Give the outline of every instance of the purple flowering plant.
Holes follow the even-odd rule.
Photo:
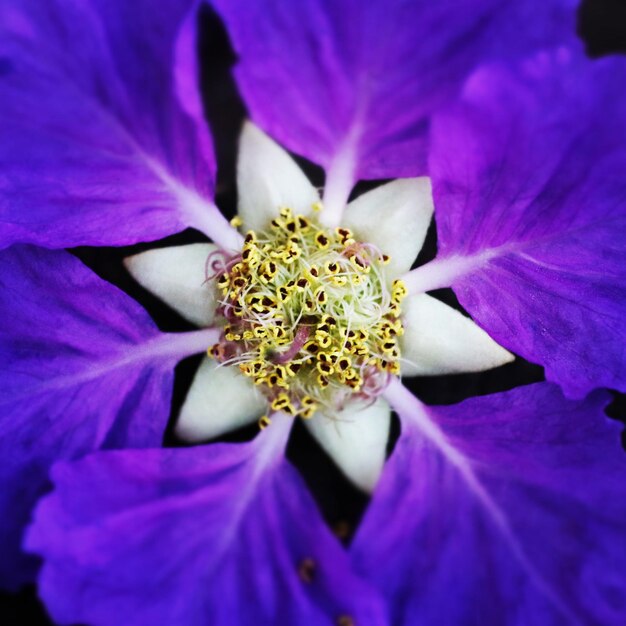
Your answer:
[[[110,625],[323,624],[343,626],[572,624],[622,626],[626,621],[626,463],[618,423],[605,417],[611,389],[626,391],[626,108],[620,98],[626,72],[624,59],[587,60],[575,35],[575,3],[486,0],[359,2],[355,0],[214,0],[239,58],[234,73],[250,119],[242,128],[237,159],[238,213],[229,223],[215,202],[216,161],[199,85],[198,16],[204,9],[196,0],[0,0],[0,343],[4,363],[0,385],[0,583],[9,590],[35,580],[54,623]],[[350,482],[372,497],[349,545],[342,544],[323,519],[307,485],[285,455],[293,424],[301,422]],[[206,237],[195,243],[135,250],[124,261],[130,276],[198,329],[163,333],[140,304],[95,273],[67,249],[152,243],[189,227]],[[546,381],[445,406],[426,406],[406,386],[406,378],[483,371],[509,363],[516,356],[545,367]],[[179,447],[162,446],[171,405],[174,368],[183,358],[206,352],[174,421]],[[326,175],[321,194],[290,154],[322,166]],[[434,219],[438,249],[434,260],[414,266]],[[427,292],[451,287],[467,316]],[[251,440],[225,443],[224,433],[258,423]],[[387,181],[355,194],[358,180]],[[392,411],[401,428],[391,452]]]

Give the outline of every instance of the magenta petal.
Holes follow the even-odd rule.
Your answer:
[[[394,0],[384,1],[336,0],[215,0],[216,5],[226,23],[240,57],[236,76],[253,119],[286,147],[329,169],[335,167],[354,179],[414,176],[425,172],[427,120],[433,110],[455,94],[462,80],[477,63],[490,58],[525,54],[536,47],[574,37],[574,1],[564,0],[502,2],[498,0]]]
[[[395,624],[447,624],[474,626],[480,624],[562,626],[572,624],[620,626],[626,623],[626,455],[619,445],[619,425],[603,416],[608,394],[597,392],[584,401],[566,401],[556,385],[543,383],[500,394],[472,399],[450,407],[425,407],[409,395],[401,398],[402,435],[387,466],[352,549],[355,563],[386,594]]]
[[[518,74],[497,68],[480,71],[468,82],[461,103],[436,117],[433,124],[433,150],[431,163],[441,260],[449,259],[461,270],[452,283],[453,289],[473,318],[504,346],[530,360],[545,365],[547,378],[559,383],[570,397],[581,397],[596,386],[626,389],[626,181],[626,112],[621,95],[626,77],[626,63],[620,59],[593,63],[562,50],[553,56],[544,54],[525,65]]]
[[[78,245],[119,245],[159,238],[196,223],[211,204],[215,166],[210,136],[202,118],[196,83],[194,20],[196,0],[164,0],[155,5],[147,0],[92,0],[70,3],[59,0],[14,0],[0,6],[0,56],[3,68],[0,84],[0,248],[15,242],[35,243],[48,247],[70,247]]]
[[[59,464],[53,471],[55,491],[41,502],[26,544],[45,558],[39,590],[54,619],[62,623],[80,622],[116,626],[132,617],[132,626],[251,626],[277,624],[333,625],[341,615],[351,615],[357,624],[384,625],[377,592],[350,572],[348,556],[324,524],[299,475],[279,454],[269,459],[262,435],[250,444],[175,449],[97,453],[78,462]]]
[[[2,356],[2,374],[0,378],[0,534],[0,586],[14,587],[31,578],[35,568],[35,560],[20,553],[20,538],[35,501],[47,487],[48,469],[55,460],[74,457],[100,447],[141,447],[160,444],[168,414],[174,364],[154,351],[164,340],[142,308],[115,287],[101,280],[72,255],[62,251],[50,251],[24,246],[15,246],[0,253],[0,352]]]

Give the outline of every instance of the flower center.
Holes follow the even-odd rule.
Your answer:
[[[390,258],[373,245],[356,241],[350,229],[338,228],[332,231],[321,228],[317,222],[284,208],[266,231],[247,233],[241,254],[209,264],[220,267],[214,274],[221,297],[217,312],[224,328],[220,341],[209,349],[209,355],[225,365],[237,365],[243,374],[251,378],[268,400],[271,409],[310,419],[319,408],[329,415],[337,414],[351,400],[373,401],[387,385],[390,375],[399,373],[399,349],[397,339],[403,332],[400,316],[400,305],[407,292],[404,284],[396,279],[390,289],[384,269]],[[267,418],[262,418],[261,426],[268,424]]]

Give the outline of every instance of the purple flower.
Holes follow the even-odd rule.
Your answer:
[[[474,624],[478,618],[493,624],[540,623],[621,624],[624,616],[623,530],[624,522],[624,455],[619,446],[618,428],[603,416],[604,394],[595,394],[585,401],[566,401],[555,386],[545,383],[448,407],[424,407],[397,383],[388,392],[402,419],[403,434],[388,464],[348,556],[322,522],[297,473],[285,461],[282,453],[289,425],[280,418],[250,444],[175,449],[100,453],[54,469],[55,493],[42,501],[26,544],[47,557],[40,580],[41,592],[53,616],[62,623],[114,624],[123,615],[132,615],[133,624],[332,623],[380,624],[420,622]]]
[[[542,383],[445,407],[425,407],[395,382],[387,394],[402,420],[403,431],[351,549],[355,567],[385,595],[390,623],[492,624],[622,624],[626,614],[624,569],[624,452],[619,443],[620,426],[609,421],[602,412],[609,399],[604,392],[596,392],[583,401],[565,400],[555,385]]]
[[[528,0],[509,3],[498,0],[445,0],[435,3],[425,0],[397,0],[369,3],[366,9],[359,0],[307,0],[300,2],[261,0],[215,0],[215,4],[226,23],[241,61],[234,71],[253,120],[287,148],[323,166],[326,172],[324,199],[327,212],[341,211],[356,180],[418,176],[426,172],[429,116],[458,92],[464,80],[476,65],[488,60],[521,58],[537,48],[573,39],[576,1],[554,0],[539,4]]]
[[[283,392],[287,392],[295,413],[308,419],[315,409],[333,418],[341,411],[341,420],[307,419],[307,427],[354,482],[367,491],[374,486],[383,464],[390,414],[386,403],[372,404],[400,364],[404,375],[428,375],[490,369],[513,359],[468,318],[425,293],[403,300],[401,312],[387,316],[400,283],[393,282],[410,269],[426,236],[433,209],[428,178],[395,180],[359,197],[347,206],[341,221],[353,244],[317,223],[315,209],[322,206],[317,192],[287,153],[255,127],[247,123],[242,133],[238,166],[239,216],[242,230],[248,233],[243,254],[251,271],[238,271],[242,257],[224,258],[212,244],[194,244],[153,250],[130,257],[126,262],[133,277],[193,323],[224,328],[219,340],[198,370],[175,427],[182,440],[202,441],[257,420],[262,414],[282,408]],[[280,207],[290,207],[299,220],[291,219],[299,258],[295,260],[276,254],[289,234],[290,218]],[[320,357],[332,354],[326,386],[320,391],[311,388],[307,368],[312,369],[314,387],[324,382],[325,371]],[[218,265],[213,279],[205,279],[207,260]],[[377,327],[388,329],[381,336],[392,344],[386,347],[374,338]],[[387,249],[395,252],[381,264],[378,256]],[[382,369],[374,356],[387,358],[388,367]],[[293,364],[303,367],[296,377],[288,371]],[[223,286],[214,294],[206,285],[213,282]],[[389,218],[382,223],[377,217],[385,209]],[[281,336],[273,337],[279,317]],[[318,243],[319,232],[326,232],[324,244]],[[242,342],[244,333],[259,334]],[[282,368],[289,383],[281,384]],[[321,304],[317,301],[321,293],[327,300]],[[256,302],[268,297],[268,306]],[[359,268],[359,258],[368,265]],[[317,326],[308,317],[319,318]],[[277,240],[271,247],[263,242]],[[427,326],[428,336],[419,331]],[[355,395],[361,401],[353,406]],[[221,275],[224,267],[233,268]]]
[[[574,51],[561,49],[552,54],[542,54],[524,63],[514,76],[499,67],[484,68],[470,79],[459,102],[434,118],[430,169],[433,179],[440,254],[432,265],[415,270],[407,280],[410,290],[429,290],[445,284],[452,286],[464,307],[503,345],[530,360],[545,365],[547,378],[561,385],[568,397],[581,398],[593,388],[604,386],[626,391],[626,375],[623,346],[626,336],[623,320],[626,283],[626,261],[623,237],[626,227],[622,170],[626,152],[626,144],[620,140],[626,130],[626,111],[617,96],[626,68],[621,58],[588,63]]]
[[[36,500],[47,488],[48,469],[55,460],[75,457],[100,447],[152,447],[160,445],[169,407],[174,366],[177,360],[204,347],[208,339],[207,331],[173,336],[161,334],[141,307],[116,288],[101,280],[69,253],[16,245],[2,253],[0,310],[4,321],[0,341],[5,365],[0,383],[2,396],[0,490],[2,558],[0,568],[2,584],[11,588],[31,579],[36,574],[37,562],[24,556],[20,548],[20,538]]]
[[[50,476],[56,489],[39,504],[24,545],[45,560],[39,578],[41,594],[58,623],[131,624],[562,624],[622,624],[626,616],[623,542],[625,465],[617,428],[602,415],[608,396],[591,388],[624,386],[624,208],[625,112],[615,97],[624,67],[616,60],[593,66],[581,58],[571,39],[573,13],[566,2],[543,3],[535,29],[518,28],[533,3],[423,3],[216,2],[242,58],[236,74],[254,120],[285,146],[323,165],[328,174],[323,199],[284,150],[251,123],[243,128],[238,166],[239,217],[246,239],[227,223],[212,202],[215,163],[195,83],[195,2],[123,3],[98,1],[70,3],[10,2],[0,6],[3,27],[0,114],[2,119],[0,241],[7,247],[0,270],[4,379],[0,425],[3,582],[17,584],[33,576],[37,562],[22,555],[19,538],[55,459],[74,459],[99,448],[118,448],[55,464]],[[294,416],[299,416],[351,481],[375,495],[349,552],[333,536],[284,453]],[[215,242],[154,250],[130,257],[126,265],[138,281],[202,329],[191,333],[161,334],[139,306],[65,252],[29,246],[121,245],[160,237],[190,225]],[[397,376],[480,371],[511,359],[502,345],[542,365],[573,399],[548,382],[447,407],[426,407],[409,393]],[[173,366],[179,359],[209,348],[176,423],[180,437],[197,442],[258,418],[264,431],[249,443],[158,450],[167,414]],[[428,157],[441,253],[435,261],[410,271],[434,210],[428,178],[407,178],[382,185],[346,204],[356,179],[424,174]],[[450,285],[485,330],[424,292]],[[391,406],[400,416],[403,431],[389,462],[384,464]],[[559,50],[536,53],[544,45],[564,42]]]
[[[2,3],[2,100],[3,138],[0,156],[2,165],[0,218],[2,225],[0,244],[4,247],[20,241],[55,249],[83,245],[121,245],[156,239],[193,225],[224,245],[234,245],[226,222],[212,202],[215,166],[211,139],[202,115],[202,107],[196,84],[195,33],[196,0],[164,1],[156,12],[150,4],[96,1],[7,1]]]
[[[201,219],[217,241],[234,233],[211,202],[214,166],[210,137],[199,115],[199,98],[193,87],[195,3],[163,2],[158,13],[117,3],[19,1],[0,4],[2,74],[0,78],[2,134],[0,145],[0,240],[5,247],[17,241],[50,247],[128,243],[163,236]],[[2,381],[1,471],[2,547],[0,578],[4,586],[14,587],[35,576],[36,560],[24,558],[19,541],[35,500],[47,487],[47,472],[53,460],[76,456],[100,447],[159,446],[170,402],[172,369],[178,359],[205,348],[212,332],[173,338],[160,333],[142,309],[117,289],[99,279],[70,254],[20,245],[4,251],[1,267],[2,353],[4,361]]]

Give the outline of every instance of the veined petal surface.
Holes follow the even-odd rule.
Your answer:
[[[626,543],[626,455],[619,445],[619,425],[605,417],[603,410],[609,395],[598,391],[583,401],[565,400],[556,384],[541,383],[497,395],[475,398],[450,407],[425,407],[398,384],[389,400],[402,418],[402,434],[380,480],[372,502],[352,546],[356,566],[385,592],[394,625],[449,624],[475,626],[482,624],[564,626],[573,624],[619,626],[626,621]]]
[[[269,438],[276,438],[277,419],[250,444],[217,444],[210,447],[99,453],[78,462],[58,464],[53,473],[55,491],[41,503],[28,536],[28,546],[46,558],[40,581],[41,594],[53,617],[61,623],[82,622],[115,626],[132,616],[133,626],[217,626],[273,624],[330,625],[345,615],[360,623],[374,626],[385,625],[380,599],[373,588],[350,572],[348,556],[324,524],[302,480]]]
[[[50,251],[27,246],[15,246],[0,253],[0,353],[2,357],[2,374],[0,378],[0,544],[0,585],[15,586],[31,578],[36,564],[34,559],[24,557],[20,551],[20,537],[35,501],[47,487],[49,466],[57,459],[75,457],[100,447],[140,447],[160,444],[168,415],[175,357],[176,344],[168,345],[144,310],[118,289],[100,279],[72,255],[63,251]]]
[[[190,226],[206,227],[212,204],[215,165],[211,140],[203,119],[196,83],[195,14],[196,0],[164,0],[156,5],[148,0],[125,2],[121,0],[1,0],[0,5],[0,136],[0,248],[15,242],[35,243],[48,247],[70,247],[80,245],[119,245],[159,238]]]
[[[564,48],[554,53],[544,53],[525,63],[516,73],[502,67],[484,68],[469,80],[459,104],[434,117],[431,168],[440,251],[434,266],[454,268],[449,282],[465,309],[497,342],[526,358],[545,366],[547,379],[559,383],[570,397],[582,397],[596,386],[626,390],[626,189],[626,109],[621,96],[626,75],[624,59],[607,59],[593,63]]]
[[[408,177],[425,174],[428,115],[456,92],[464,78],[480,62],[490,58],[525,55],[537,47],[574,38],[576,1],[564,0],[503,2],[499,0],[393,0],[385,2],[364,2],[357,0],[215,0],[214,4],[223,17],[241,59],[235,73],[253,120],[289,149],[331,170],[348,192],[355,179]]]

